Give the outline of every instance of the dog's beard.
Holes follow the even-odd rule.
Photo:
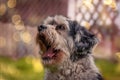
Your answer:
[[[38,42],[40,46],[40,51],[41,49],[40,53],[42,60],[43,64],[46,65],[53,65],[51,64],[56,65],[57,65],[63,62],[66,56],[67,51],[68,52],[67,48],[65,48],[66,44],[65,43],[65,39],[64,39],[54,31],[50,31],[46,30],[45,31],[38,33],[37,37],[38,35]]]

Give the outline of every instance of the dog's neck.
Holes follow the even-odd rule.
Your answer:
[[[46,71],[46,75],[45,79],[46,78],[45,80],[75,80],[75,78],[82,80],[85,79],[83,80],[87,80],[89,79],[85,76],[91,76],[91,78],[93,78],[92,76],[96,76],[96,78],[99,73],[98,69],[96,67],[92,58],[91,54],[89,54],[89,55],[83,58],[79,59],[79,60],[74,62],[71,60],[70,59],[70,58],[65,60],[62,64],[51,69],[49,67]],[[93,80],[98,80],[99,79],[95,79]],[[94,79],[90,79],[92,80]],[[53,70],[54,69],[56,70]]]
[[[80,68],[79,69],[81,69],[82,68],[84,70],[90,69],[90,68],[94,70],[97,71],[96,65],[95,67],[94,61],[91,54],[87,54],[87,56],[83,56],[75,61],[73,61],[71,58],[68,58],[63,63],[57,66],[53,66],[48,68],[49,71],[53,73],[60,73],[61,72],[61,74],[69,74],[69,70],[73,70],[73,73],[75,70],[74,69],[76,69],[79,66]],[[64,71],[67,71],[68,68],[68,72],[64,72]],[[70,73],[72,72],[70,71]],[[81,71],[81,70],[78,70]],[[88,64],[86,65],[86,64]],[[80,66],[81,66],[81,67]]]

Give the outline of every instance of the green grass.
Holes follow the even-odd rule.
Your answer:
[[[103,75],[104,79],[107,80],[120,80],[120,63],[114,63],[110,61],[106,60],[102,60],[98,59],[97,61],[96,59],[96,63],[100,70]]]
[[[0,57],[0,80],[43,80],[44,74],[44,70],[41,64],[39,59],[36,59],[31,57],[27,57],[17,60],[13,60],[9,58],[5,57]],[[98,59],[97,58],[96,63],[104,77],[105,80],[120,80],[120,64],[114,63],[106,60],[102,60]]]
[[[44,72],[43,68],[38,59],[36,59],[29,57],[24,58],[17,60],[13,60],[9,58],[4,57],[0,57],[0,80],[43,80]]]

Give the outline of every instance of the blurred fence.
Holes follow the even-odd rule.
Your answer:
[[[31,0],[27,1],[29,0],[0,0],[0,3],[2,7],[1,14],[4,13],[0,18],[1,21],[4,22],[11,22],[12,15],[13,17],[15,14],[19,14],[22,19],[22,22],[23,20],[25,24],[30,25],[35,25],[35,26],[39,24],[45,17],[57,14],[59,14],[67,16],[67,12],[68,0],[34,0],[36,1]]]
[[[37,33],[36,29],[28,26],[25,27],[20,25],[14,25],[10,23],[5,23],[7,24],[1,23],[0,24],[1,25],[2,25],[0,29],[0,55],[10,56],[14,58],[22,57],[26,55],[37,55],[38,52],[36,52],[37,50],[36,43],[35,45],[36,31]]]
[[[96,55],[100,55],[102,57],[113,57],[115,54],[116,53],[120,51],[120,23],[119,25],[120,17],[120,0],[81,0],[83,1],[79,0],[71,0],[69,1],[74,1],[75,6],[74,7],[74,19],[78,21],[79,23],[80,21],[80,24],[84,26],[88,29],[96,34],[100,40],[100,45],[96,48],[100,48],[95,50],[98,51],[95,53],[99,53]]]
[[[38,52],[35,41],[37,30],[36,26],[37,27],[45,17],[57,14],[59,14],[67,16],[67,8],[68,0],[34,0],[36,1],[30,0],[0,0],[0,55],[11,56],[14,58],[17,58],[22,57],[26,55],[37,55]]]

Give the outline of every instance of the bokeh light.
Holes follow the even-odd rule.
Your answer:
[[[111,5],[113,1],[114,0],[103,0],[103,3],[107,5]]]
[[[21,30],[25,29],[24,24],[25,23],[21,20],[21,16],[17,14],[16,14],[12,16],[12,20],[13,24],[15,24],[16,31],[17,30]]]
[[[76,6],[78,9],[81,5],[81,2],[83,1],[78,0]]]
[[[32,62],[34,71],[37,72],[42,72],[43,71],[43,67],[40,61],[40,59],[33,58]]]
[[[28,64],[32,64],[34,72],[42,72],[44,70],[41,62],[39,58],[34,58],[29,56],[25,58],[26,63]]]
[[[114,0],[110,6],[114,9],[116,10],[117,9],[117,5],[116,4]]]
[[[5,38],[0,36],[0,47],[4,47],[6,45],[6,41]]]
[[[17,42],[18,41],[20,41],[20,34],[17,32],[16,31],[13,35],[13,39]]]
[[[89,30],[90,28],[90,24],[87,22],[85,22],[85,28]]]
[[[17,30],[24,30],[25,29],[24,22],[22,21],[17,24],[15,24],[16,31]]]
[[[0,3],[0,16],[4,15],[6,11],[6,5],[2,3],[1,5]]]
[[[81,24],[83,26],[87,29],[89,30],[90,28],[90,26],[89,22],[85,21],[82,21]]]
[[[83,0],[83,4],[87,7],[90,8],[94,5],[92,5],[92,0]]]
[[[107,14],[106,13],[102,13],[101,18],[103,19],[101,20],[106,20],[106,18],[108,18]]]
[[[21,32],[20,37],[21,35],[21,39],[24,40],[22,41],[29,44],[31,40],[31,36],[29,32],[27,31],[23,31],[25,32]]]
[[[116,55],[120,60],[120,52],[117,52]]]
[[[16,0],[8,0],[7,4],[9,8],[14,8],[16,5]]]
[[[21,21],[21,16],[17,14],[16,14],[12,16],[12,22],[16,25],[20,23]]]
[[[106,23],[106,25],[111,25],[112,22],[110,18],[107,18]]]
[[[118,9],[117,8],[116,4],[114,0],[103,0],[103,2],[104,4],[109,6],[114,9]]]

